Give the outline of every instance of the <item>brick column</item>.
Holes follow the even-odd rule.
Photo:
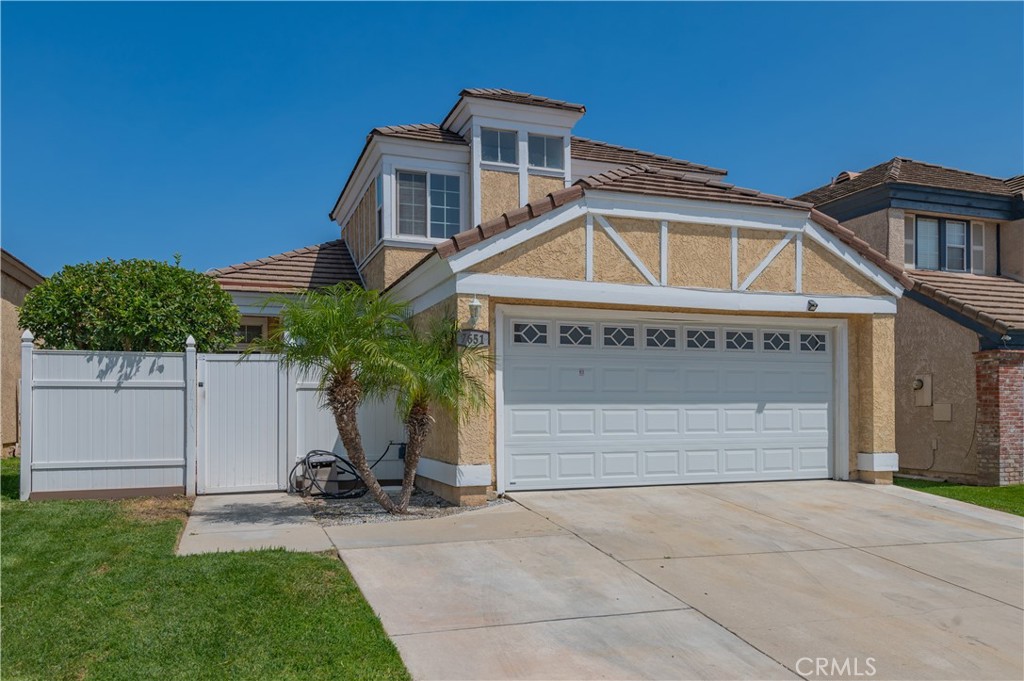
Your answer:
[[[985,350],[975,353],[976,369],[977,414],[976,437],[978,456],[978,481],[980,485],[994,486],[1024,483],[1024,350]]]

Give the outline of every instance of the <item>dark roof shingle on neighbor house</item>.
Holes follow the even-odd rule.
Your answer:
[[[914,290],[980,323],[1001,333],[1024,329],[1024,283],[1004,277],[942,271],[920,270],[911,270],[907,273],[914,282]]]
[[[361,282],[360,278],[345,241],[339,239],[247,262],[208,271],[207,275],[213,277],[225,290],[282,293],[321,288],[345,281]]]
[[[1004,196],[1013,196],[1021,191],[1019,177],[1006,180],[900,157],[894,158],[858,173],[850,172],[841,173],[832,182],[795,197],[799,200],[810,202],[820,206],[870,188],[884,184],[908,184]]]

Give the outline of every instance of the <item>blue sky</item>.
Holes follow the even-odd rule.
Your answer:
[[[506,87],[584,103],[589,110],[576,133],[729,169],[731,182],[789,196],[823,183],[842,169],[860,169],[899,155],[1003,177],[1024,172],[1024,4],[428,4],[8,4],[2,4],[2,245],[46,275],[67,264],[110,256],[168,258],[180,251],[187,266],[205,270],[338,237],[326,215],[374,125],[440,121],[463,87]]]

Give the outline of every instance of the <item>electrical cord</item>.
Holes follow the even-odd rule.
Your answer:
[[[289,493],[297,491],[296,473],[300,465],[307,473],[307,477],[310,485],[318,490],[319,494],[311,495],[329,499],[351,499],[360,498],[370,491],[365,481],[358,473],[351,461],[332,451],[320,450],[310,450],[303,458],[294,465],[288,476],[289,486]],[[352,476],[351,482],[356,484],[351,489],[337,492],[328,492],[321,483],[318,476],[308,472],[325,467],[336,467],[339,474]],[[405,444],[400,442],[390,441],[383,452],[370,466],[371,471],[385,457],[392,446]],[[333,461],[325,460],[329,456]],[[339,478],[338,482],[345,482]]]

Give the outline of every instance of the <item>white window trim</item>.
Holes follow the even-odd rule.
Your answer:
[[[916,262],[916,224],[917,216],[906,216],[910,219],[905,218],[904,225],[904,267],[910,269],[915,268]],[[908,261],[907,254],[907,250],[909,246],[910,257]],[[907,231],[908,223],[910,228],[908,238]]]
[[[520,152],[518,141],[518,133],[516,129],[512,128],[506,128],[487,125],[480,126],[480,162],[482,166],[487,165],[492,165],[500,167],[518,169]],[[494,131],[494,132],[511,134],[515,140],[514,146],[516,155],[516,161],[512,163],[501,161],[484,160],[482,154],[482,138],[484,131]]]
[[[948,219],[942,225],[945,231],[945,237],[944,270],[954,272],[967,272],[968,250],[970,247],[970,231],[969,222],[965,220]],[[949,227],[951,223],[958,225],[962,225],[964,230],[964,241],[963,245],[950,244],[949,237]],[[957,269],[949,267],[949,253],[950,249],[958,249],[962,250],[964,267]]]
[[[551,135],[533,131],[527,131],[527,152],[526,165],[529,171],[534,174],[540,174],[545,172],[550,172],[557,177],[565,174],[566,158],[564,144],[562,151],[562,167],[544,166],[536,166],[529,163],[529,150],[528,141],[530,136],[534,137],[543,138],[546,140],[553,140],[562,139],[564,135]]]
[[[466,230],[467,198],[467,172],[451,170],[441,167],[418,167],[414,165],[396,165],[390,168],[393,189],[390,202],[393,216],[389,229],[385,229],[383,241],[392,240],[402,241],[440,243],[451,237],[438,238],[430,236],[430,175],[436,175],[459,176],[460,186],[459,206],[460,210],[460,223],[456,234]],[[426,174],[426,236],[399,233],[399,206],[398,175],[402,172]]]

